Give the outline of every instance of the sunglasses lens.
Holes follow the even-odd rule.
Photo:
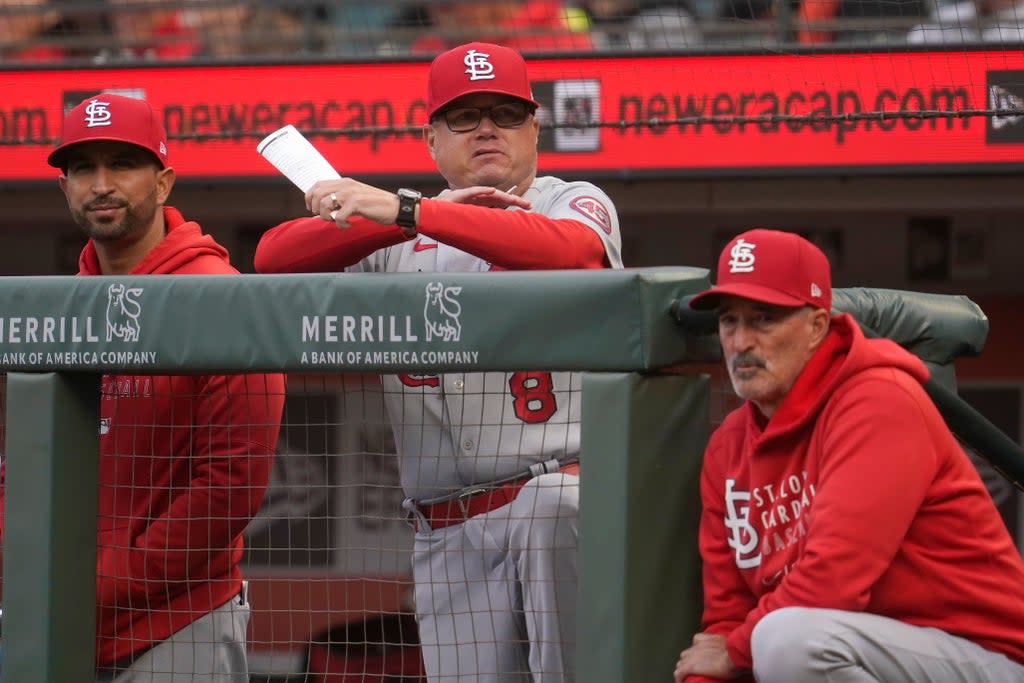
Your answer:
[[[526,120],[527,112],[525,105],[518,103],[508,103],[492,107],[489,113],[490,118],[497,126],[506,128],[520,125]]]
[[[512,102],[498,105],[488,108],[460,108],[452,109],[444,113],[444,118],[449,129],[454,132],[469,132],[476,129],[485,114],[496,126],[504,128],[514,128],[525,122],[529,112],[525,103]]]
[[[474,130],[480,123],[482,116],[481,110],[476,108],[460,108],[451,110],[444,114],[446,122],[450,130],[454,132],[466,132]]]

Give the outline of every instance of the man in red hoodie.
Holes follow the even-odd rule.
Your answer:
[[[283,410],[284,378],[278,374],[166,376],[105,375],[101,384],[100,458],[97,577],[97,679],[101,681],[163,683],[186,680],[207,683],[243,683],[248,681],[245,646],[249,609],[239,565],[243,550],[242,532],[260,506],[269,478]],[[156,113],[146,101],[104,93],[84,101],[65,115],[61,144],[49,155],[48,163],[62,171],[59,181],[74,220],[90,238],[79,258],[80,275],[236,274],[225,249],[166,203],[176,177],[168,163],[166,133]],[[132,289],[121,289],[125,334],[130,334]]]
[[[701,479],[700,549],[703,561],[704,607],[702,630],[681,654],[674,679],[691,683],[754,677],[761,683],[828,681],[907,683],[962,681],[1024,682],[1024,564],[977,473],[921,386],[929,374],[921,361],[889,340],[867,340],[850,315],[831,316],[830,267],[822,251],[796,234],[756,229],[731,239],[719,257],[717,285],[693,298],[694,309],[717,309],[724,360],[735,391],[745,402],[714,433],[706,450]]]

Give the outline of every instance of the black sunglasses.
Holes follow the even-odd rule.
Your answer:
[[[459,107],[447,110],[438,115],[444,119],[446,124],[451,131],[459,133],[470,132],[477,128],[485,115],[497,126],[501,128],[515,128],[523,124],[529,115],[533,114],[533,108],[523,102],[507,102],[488,107]]]

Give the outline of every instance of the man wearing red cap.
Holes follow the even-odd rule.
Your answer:
[[[284,376],[276,374],[168,376],[104,375],[101,386],[100,455],[97,575],[97,681],[171,683],[185,680],[206,683],[247,683],[246,630],[250,612],[239,567],[243,546],[242,532],[260,506],[272,466],[284,400]],[[79,260],[80,275],[236,274],[225,249],[166,203],[176,176],[169,164],[166,134],[157,114],[146,101],[103,93],[86,100],[65,115],[61,143],[47,160],[62,171],[59,181],[74,219],[89,238]],[[108,294],[122,316],[110,335],[130,338],[142,288],[113,283]]]
[[[704,607],[702,630],[680,655],[674,680],[692,683],[753,677],[761,683],[805,683],[827,681],[906,683],[962,681],[1024,682],[1024,564],[979,476],[921,386],[929,374],[921,361],[889,340],[867,340],[850,315],[831,316],[830,267],[820,249],[795,234],[754,229],[731,240],[719,258],[717,285],[691,299],[693,309],[717,308],[724,361],[736,393],[746,401],[712,434],[702,468],[700,546],[703,561]]]
[[[405,503],[417,527],[413,559],[417,612],[426,669],[431,680],[560,682],[574,679],[580,374],[531,372],[383,376],[385,400],[396,438]],[[517,51],[487,43],[469,43],[439,55],[430,67],[424,139],[449,188],[432,200],[410,190],[387,191],[347,178],[316,183],[306,195],[307,207],[318,216],[288,221],[265,234],[256,251],[256,269],[261,272],[444,272],[621,267],[619,223],[610,198],[592,184],[537,176],[538,121],[525,63]]]

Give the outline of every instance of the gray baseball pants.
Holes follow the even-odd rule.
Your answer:
[[[428,680],[435,683],[568,683],[574,680],[577,575],[576,558],[579,492],[577,475],[550,473],[531,478],[509,504],[450,527],[416,533],[413,555],[413,570],[420,637]]]
[[[97,683],[245,683],[249,681],[246,650],[246,630],[250,615],[250,606],[243,591],[242,596],[234,598],[169,637],[135,659],[126,668],[102,669],[97,672]]]
[[[814,608],[788,607],[769,613],[755,627],[751,640],[755,680],[763,683],[1024,683],[1024,667],[1003,655],[937,629],[915,626],[873,614]]]

